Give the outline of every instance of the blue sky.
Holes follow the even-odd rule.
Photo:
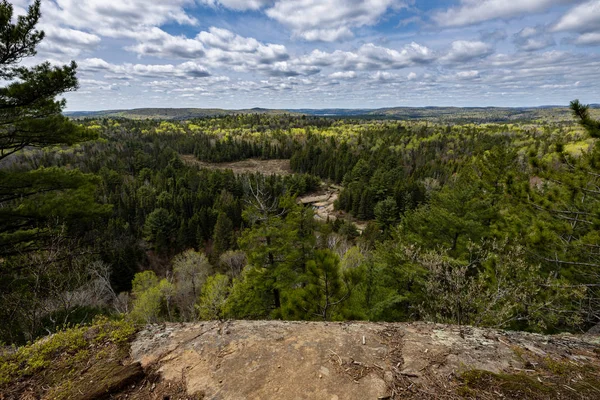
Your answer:
[[[59,64],[75,59],[79,65],[80,90],[66,95],[69,110],[93,110],[143,107],[296,108],[370,108],[400,106],[529,106],[567,103],[576,97],[587,103],[600,103],[600,0],[187,0],[43,0],[41,28],[48,34],[32,64],[44,59]],[[23,12],[29,1],[14,1],[16,12]]]

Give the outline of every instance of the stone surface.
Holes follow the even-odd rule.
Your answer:
[[[370,399],[385,398],[393,388],[393,381],[399,377],[406,377],[417,382],[426,378],[449,376],[471,368],[497,372],[513,372],[526,368],[516,349],[562,360],[598,362],[597,349],[600,341],[597,336],[576,336],[570,335],[550,336],[423,323],[336,323],[261,321],[214,321],[205,323],[153,325],[140,332],[132,345],[132,358],[145,367],[156,366],[163,379],[184,382],[189,395],[202,395],[207,399]]]

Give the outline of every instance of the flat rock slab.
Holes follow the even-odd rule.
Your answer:
[[[207,399],[377,399],[389,396],[393,387],[393,380],[400,376],[417,382],[425,375],[443,377],[469,369],[481,369],[493,372],[511,372],[526,368],[518,351],[530,352],[539,356],[564,360],[592,362],[600,365],[598,350],[600,339],[596,336],[577,336],[569,335],[551,336],[424,323],[342,323],[263,321],[213,321],[200,323],[152,325],[140,332],[132,345],[132,358],[144,367],[156,366],[164,379],[185,382],[189,395],[202,395]]]

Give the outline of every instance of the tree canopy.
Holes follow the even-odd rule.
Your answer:
[[[9,83],[0,89],[0,161],[5,167],[0,172],[0,255],[35,247],[32,241],[39,238],[57,218],[65,220],[89,216],[107,209],[95,204],[94,185],[97,181],[93,176],[64,168],[41,168],[30,170],[9,169],[11,161],[8,157],[18,152],[39,147],[70,145],[95,138],[96,134],[72,122],[61,113],[66,104],[66,99],[56,100],[57,96],[77,89],[76,64],[53,66],[48,62],[31,67],[20,66],[21,59],[36,55],[36,48],[44,38],[44,32],[36,29],[40,16],[40,0],[35,1],[29,8],[26,15],[18,16],[13,23],[13,6],[5,0],[0,3],[0,76]]]

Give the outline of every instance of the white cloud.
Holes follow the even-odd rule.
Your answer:
[[[373,25],[379,21],[389,9],[398,9],[405,6],[405,2],[398,0],[331,0],[327,1],[317,0],[277,0],[273,7],[266,9],[266,15],[291,29],[294,35],[310,41],[326,41],[330,42],[348,38],[352,36],[351,29],[363,26]]]
[[[406,45],[400,50],[391,49],[379,46],[369,43],[362,46],[356,51],[352,52],[346,52],[338,50],[331,53],[315,50],[309,54],[294,61],[301,65],[308,65],[320,67],[330,67],[347,71],[358,70],[367,70],[400,69],[416,65],[423,65],[431,63],[436,57],[432,50],[426,47],[413,42],[413,43]]]
[[[288,63],[284,61],[285,62],[277,62],[267,67],[263,68],[264,72],[271,76],[282,77],[286,77],[297,76],[301,74],[301,72]],[[315,72],[319,72],[316,69]]]
[[[456,73],[456,77],[460,80],[470,80],[475,79],[479,77],[479,71],[475,70],[472,70],[468,71],[463,71]]]
[[[88,29],[103,36],[116,37],[130,37],[132,32],[138,31],[144,28],[159,26],[168,22],[193,25],[197,24],[196,18],[192,17],[184,10],[185,6],[194,5],[194,0],[121,0],[117,1],[97,0],[57,0],[42,3],[42,22],[49,24],[59,24],[78,29]]]
[[[94,50],[97,45],[102,41],[99,36],[78,30],[59,27],[59,26],[45,24],[39,27],[46,33],[45,39],[41,43],[39,49],[43,52],[57,54],[63,54],[71,56],[77,56],[83,51],[89,51]]]
[[[552,27],[552,31],[572,31],[586,33],[584,32],[600,31],[600,0],[590,0],[571,9],[556,22]]]
[[[165,58],[194,59],[200,58],[208,65],[217,67],[226,66],[239,71],[252,70],[289,59],[285,46],[277,44],[264,44],[253,38],[243,37],[225,29],[212,27],[207,31],[201,31],[193,40],[182,36],[173,36],[157,28],[153,29],[149,35],[140,35],[140,42],[136,45],[127,47],[128,50],[139,54]]]
[[[330,78],[335,79],[353,79],[357,77],[357,75],[355,71],[339,71],[333,73],[329,75]]]
[[[80,79],[79,82],[81,87],[84,91],[88,91],[91,93],[96,90],[105,91],[114,91],[131,86],[130,82],[110,82],[91,79]]]
[[[572,42],[578,45],[588,46],[595,45],[600,45],[600,32],[595,32],[593,33],[587,33],[580,35]]]
[[[209,71],[203,66],[191,61],[176,65],[170,64],[137,64],[125,63],[120,65],[109,63],[102,59],[98,58],[90,58],[82,61],[79,65],[81,70],[85,72],[97,72],[101,71],[108,72],[116,76],[138,77],[149,78],[160,78],[169,76],[183,78],[202,78],[210,75]]]
[[[555,45],[555,41],[549,37],[542,37],[540,38],[529,38],[523,41],[516,42],[517,46],[522,50],[528,52],[541,50]]]
[[[264,44],[253,38],[243,37],[225,29],[211,27],[208,32],[203,31],[197,35],[196,40],[202,42],[206,47],[210,48],[208,56],[211,57],[210,51],[213,52],[212,56],[216,59],[223,57],[222,52],[229,54],[250,54],[255,57],[254,62],[261,64],[280,61],[283,61],[289,58],[285,46],[276,44]]]
[[[145,55],[166,58],[195,58],[202,57],[205,53],[203,43],[199,41],[182,36],[173,36],[156,27],[144,31],[140,31],[136,36],[139,41],[137,45],[127,46],[125,49],[136,53],[140,55]]]
[[[493,53],[493,48],[490,44],[479,41],[470,41],[461,40],[452,42],[451,49],[442,59],[442,61],[453,63],[460,63],[487,56]]]
[[[456,27],[477,24],[486,21],[496,19],[508,19],[527,14],[544,12],[554,6],[558,5],[578,2],[580,0],[461,0],[461,5],[457,7],[453,7],[443,11],[439,11],[433,14],[432,19],[437,25],[445,27]]]
[[[369,77],[374,80],[380,82],[387,82],[396,80],[399,78],[397,74],[392,73],[385,71],[378,71],[376,72]]]
[[[337,27],[339,28],[327,29],[313,29],[309,30],[299,33],[301,37],[309,41],[317,41],[332,42],[340,40],[348,39],[353,37],[352,31],[347,27]]]
[[[319,72],[314,68],[301,67],[295,69],[292,65],[286,62],[290,57],[285,46],[277,44],[259,42],[254,38],[241,36],[223,28],[210,27],[208,31],[202,31],[192,39],[182,36],[174,36],[167,33],[158,28],[154,28],[147,33],[138,35],[138,44],[125,48],[142,56],[151,56],[172,59],[201,59],[205,65],[215,68],[228,68],[238,72],[257,71],[276,76],[291,76]]]
[[[49,59],[56,63],[74,58],[78,61],[82,90],[67,95],[70,108],[96,108],[165,107],[291,107],[295,106],[330,107],[354,107],[400,105],[462,105],[504,102],[508,105],[563,103],[576,96],[593,103],[599,89],[600,55],[596,48],[578,49],[574,46],[599,46],[600,40],[597,5],[600,0],[455,0],[452,8],[428,14],[415,0],[159,0],[152,2],[145,0],[53,0],[43,2],[41,27],[48,34],[35,61]],[[457,27],[475,24],[494,19],[506,21],[475,28],[421,31],[415,22],[433,20],[441,27]],[[561,39],[561,51],[544,51],[555,41]],[[394,15],[405,4],[409,5],[405,15]],[[31,0],[15,0],[19,5],[17,12]],[[400,18],[406,19],[402,29],[394,28]],[[505,54],[493,54],[497,47]],[[409,42],[416,36],[420,44]],[[508,20],[524,17],[522,22]],[[539,26],[522,28],[531,23]],[[207,14],[216,18],[205,20]]]
[[[524,28],[516,34],[514,35],[516,36],[525,39],[537,36],[541,33],[541,28],[539,27],[528,27]]]
[[[407,3],[402,0],[269,0],[200,0],[201,3],[214,7],[219,6],[238,11],[264,9],[267,16],[280,23],[292,30],[293,35],[309,41],[322,41],[331,42],[351,38],[353,34],[352,29],[376,24],[385,14],[389,10],[396,10],[406,7]]]
[[[433,52],[428,48],[413,42],[403,47],[400,51],[370,44],[363,45],[359,50],[359,54],[375,62],[380,63],[390,68],[402,68],[417,64],[424,64],[433,60],[434,58]]]

